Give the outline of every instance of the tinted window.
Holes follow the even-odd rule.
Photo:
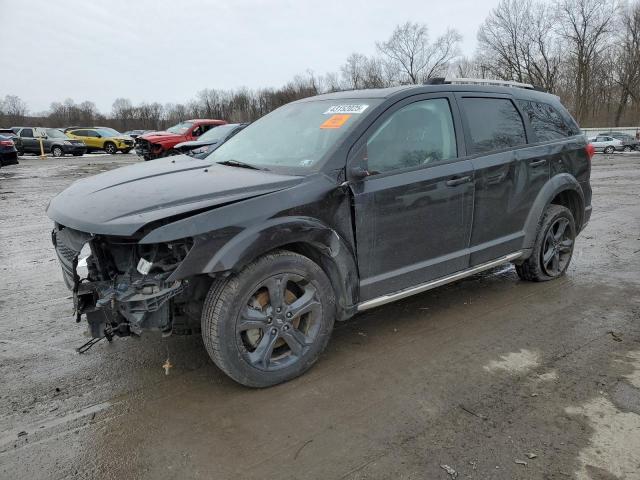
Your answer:
[[[23,137],[33,137],[33,130],[30,128],[25,128],[20,132],[20,136]]]
[[[96,131],[90,130],[86,130],[85,132],[85,136],[90,137],[98,138],[98,134]]]
[[[474,154],[514,147],[526,144],[526,138],[524,126],[520,115],[512,102],[507,99],[485,98],[462,98],[462,105],[469,129],[468,134],[472,143],[468,146],[469,153]]]
[[[538,141],[549,141],[556,140],[568,137],[574,134],[573,129],[568,125],[555,108],[550,105],[543,103],[527,101],[518,101],[519,105],[528,117]]]
[[[413,103],[402,108],[392,114],[371,136],[367,143],[368,169],[371,174],[421,165],[428,165],[440,163],[457,157],[457,153],[455,133],[451,111],[449,103],[446,99],[431,99]]]
[[[77,136],[87,136],[87,131],[85,130],[75,130],[68,132],[70,133]]]

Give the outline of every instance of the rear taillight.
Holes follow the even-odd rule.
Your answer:
[[[14,144],[12,140],[0,140],[0,146],[14,146]]]
[[[588,158],[590,162],[595,153],[595,148],[590,142],[585,148],[586,153],[588,157]]]

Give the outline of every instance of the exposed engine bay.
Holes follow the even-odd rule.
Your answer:
[[[190,239],[161,244],[139,244],[136,239],[86,234],[57,224],[51,235],[61,264],[65,283],[73,292],[76,321],[80,321],[82,314],[86,315],[91,336],[96,339],[105,337],[110,340],[114,336],[140,335],[143,330],[158,330],[164,333],[185,334],[199,332],[202,301],[211,282],[209,277],[194,277],[187,280],[168,280],[171,274],[185,257],[194,243]]]

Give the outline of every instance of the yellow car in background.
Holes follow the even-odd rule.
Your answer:
[[[87,145],[87,153],[97,150],[103,150],[107,153],[114,154],[120,151],[123,153],[129,153],[134,147],[134,139],[119,132],[111,128],[105,127],[93,127],[89,128],[73,128],[65,130],[65,134],[70,138],[74,139],[81,140]]]

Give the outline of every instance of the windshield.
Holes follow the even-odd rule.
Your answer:
[[[113,129],[109,128],[101,128],[99,129],[95,129],[95,131],[99,133],[102,137],[113,137],[119,136],[123,135],[119,132]]]
[[[49,129],[46,129],[46,135],[50,138],[67,138],[67,137],[64,133],[59,130],[51,128],[47,128]]]
[[[229,124],[215,127],[210,129],[199,137],[198,141],[218,141],[222,140],[232,131],[237,127],[237,124]]]
[[[182,122],[167,129],[168,132],[176,134],[183,134],[187,132],[191,127],[192,126],[192,122]]]
[[[341,139],[360,122],[365,115],[376,105],[380,103],[380,99],[366,99],[344,100],[321,100],[288,104],[279,108],[258,120],[227,141],[210,155],[208,159],[218,163],[222,162],[237,161],[260,167],[274,166],[311,168]]]

